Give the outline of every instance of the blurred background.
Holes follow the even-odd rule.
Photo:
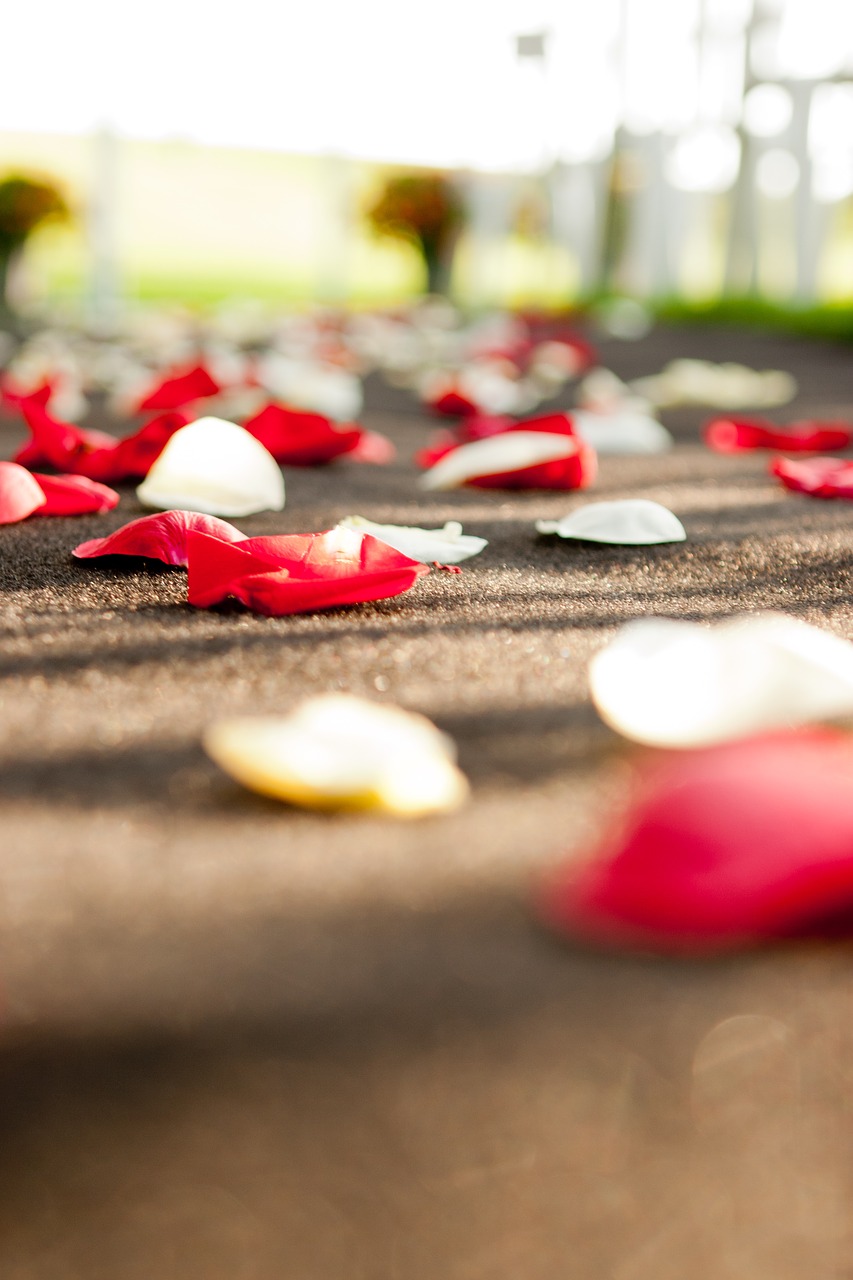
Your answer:
[[[498,0],[487,7],[462,0],[433,0],[418,12],[385,0],[278,7],[246,0],[238,8],[157,0],[129,12],[103,0],[45,1],[16,7],[3,20],[7,56],[1,87],[0,174],[48,178],[59,187],[72,216],[43,221],[13,265],[8,291],[18,309],[105,320],[123,303],[175,300],[204,307],[237,296],[277,305],[317,302],[360,306],[401,302],[427,287],[426,266],[415,242],[379,233],[369,216],[389,178],[414,168],[447,176],[463,210],[444,270],[446,287],[461,306],[565,305],[613,292],[688,305],[759,302],[792,308],[843,307],[853,300],[853,7],[847,0]]]

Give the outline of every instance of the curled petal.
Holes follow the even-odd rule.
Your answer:
[[[86,430],[52,417],[38,397],[27,397],[22,399],[20,407],[31,433],[31,440],[15,454],[15,461],[29,468],[48,466],[62,473],[88,475],[93,479],[104,479],[101,475],[91,473],[92,458],[115,448],[115,438],[102,432]]]
[[[221,388],[203,365],[197,365],[187,370],[159,379],[151,389],[141,397],[136,407],[136,412],[174,410],[218,394]]]
[[[219,540],[231,543],[244,541],[247,537],[232,525],[216,517],[188,511],[174,510],[138,518],[108,536],[87,541],[77,546],[72,553],[78,560],[117,555],[155,559],[170,565],[183,566],[187,565],[187,538],[190,531],[201,532]]]
[[[590,693],[602,718],[624,736],[654,746],[681,748],[701,746],[772,729],[853,714],[853,643],[786,615],[758,614],[729,620],[712,626],[660,618],[643,618],[621,627],[612,641],[594,656],[589,668]]]
[[[770,465],[770,472],[782,481],[786,488],[822,498],[844,498],[853,499],[853,461],[828,458],[817,457],[812,459],[793,460],[782,458],[775,458]]]
[[[14,462],[2,461],[0,465],[0,524],[8,524],[18,522],[45,506],[46,497],[39,483],[27,469]]]
[[[119,503],[119,494],[107,486],[82,476],[66,475],[55,476],[34,472],[34,477],[43,491],[46,501],[39,511],[39,515],[66,516],[105,512],[114,509]]]
[[[367,533],[412,559],[429,564],[455,564],[480,553],[488,544],[486,539],[463,534],[462,525],[457,522],[448,522],[440,529],[429,530],[417,527],[378,524],[359,516],[350,516],[341,521],[338,527],[352,529]]]
[[[168,411],[157,416],[134,433],[116,442],[109,458],[100,458],[95,461],[102,473],[115,482],[146,477],[151,467],[159,457],[167,443],[176,432],[188,424],[189,418],[181,411]]]
[[[278,465],[262,444],[241,427],[217,418],[201,418],[173,434],[137,492],[140,503],[150,507],[191,510],[213,515],[240,517],[264,510],[281,510],[284,505],[284,481]]]
[[[724,417],[711,420],[704,428],[705,442],[717,452],[728,453],[758,449],[770,449],[788,452],[818,452],[845,449],[853,442],[853,430],[846,423],[821,423],[814,421],[803,421],[780,427],[761,419],[740,419]]]
[[[630,499],[590,504],[580,508],[556,522],[541,520],[536,522],[537,532],[544,534],[555,534],[563,538],[622,545],[648,545],[683,541],[687,538],[684,527],[675,515],[660,504],[645,499]]]
[[[433,490],[448,490],[465,484],[491,488],[529,488],[572,489],[585,487],[593,482],[596,470],[596,456],[594,450],[569,434],[546,431],[518,429],[456,448],[444,455],[421,479],[422,488]]]
[[[853,744],[848,736],[825,730],[802,730],[712,748],[671,759],[647,775],[632,809],[589,861],[564,867],[545,886],[539,905],[547,921],[560,930],[595,942],[667,952],[718,950],[796,934],[853,931]]]
[[[376,809],[407,817],[455,809],[465,798],[469,787],[456,765],[453,744],[423,717],[386,705],[374,704],[353,696],[332,694],[312,699],[288,717],[249,717],[224,720],[211,726],[203,737],[206,751],[225,771],[250,789],[297,805],[323,808]]]
[[[420,576],[430,571],[427,566],[413,560],[367,534],[340,528],[322,533],[253,538],[232,546],[201,532],[190,532],[188,539],[188,599],[191,606],[208,608],[231,597],[254,611],[271,617],[318,610],[392,597],[409,589]]]

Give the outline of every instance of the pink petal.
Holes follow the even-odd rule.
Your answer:
[[[190,534],[198,532],[218,542],[235,543],[245,540],[245,535],[227,522],[216,517],[188,511],[172,510],[139,518],[122,527],[107,537],[92,539],[77,546],[72,553],[78,559],[117,555],[157,559],[171,565],[187,565],[187,541]]]
[[[0,524],[7,524],[19,522],[44,506],[46,501],[44,493],[38,482],[28,470],[14,462],[2,461],[0,465]]]

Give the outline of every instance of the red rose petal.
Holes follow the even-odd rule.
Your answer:
[[[316,413],[291,409],[277,404],[269,404],[258,413],[244,422],[244,428],[257,439],[280,464],[303,466],[321,465],[355,449],[359,444],[363,431],[357,424],[337,425],[325,416]]]
[[[34,390],[25,390],[19,386],[7,375],[0,375],[0,400],[5,407],[16,410],[20,410],[24,400],[30,400],[46,407],[50,400],[54,390],[54,384],[47,380]]]
[[[483,475],[467,480],[467,484],[477,488],[571,490],[589,487],[594,481],[597,474],[597,452],[590,446],[579,441],[576,452],[568,456],[532,466],[494,475]]]
[[[479,413],[479,406],[471,399],[457,390],[449,390],[426,400],[428,407],[435,412],[442,415],[462,417]]]
[[[805,932],[821,933],[821,923],[833,920],[835,928],[846,911],[848,932],[853,932],[853,739],[824,729],[768,736],[677,756],[653,771],[640,800],[594,862],[565,868],[548,883],[540,903],[545,918],[557,928],[589,940],[667,952],[716,950]]]
[[[55,476],[33,473],[46,498],[46,502],[39,510],[39,515],[52,516],[66,516],[105,512],[115,508],[120,500],[119,494],[109,487],[82,476],[65,475]]]
[[[397,454],[396,447],[391,440],[380,432],[362,429],[360,440],[348,455],[351,461],[376,465],[386,465],[394,460]]]
[[[45,506],[45,495],[38,482],[28,470],[14,462],[2,461],[0,465],[0,524],[17,523]]]
[[[171,565],[185,566],[187,562],[187,537],[192,532],[199,532],[220,542],[235,543],[243,541],[246,536],[227,522],[216,517],[188,511],[172,510],[142,517],[123,526],[107,537],[92,539],[77,546],[72,553],[78,559],[117,555],[157,559]]]
[[[723,417],[712,420],[706,424],[703,434],[706,443],[717,452],[728,453],[758,449],[771,449],[789,452],[814,452],[846,449],[853,441],[853,429],[843,423],[821,423],[814,421],[801,421],[781,427],[762,419],[739,419]]]
[[[97,461],[103,473],[101,478],[108,478],[114,481],[144,479],[172,436],[191,421],[190,416],[180,411],[169,411],[161,414],[150,421],[133,434],[116,442],[109,458],[104,457]]]
[[[221,388],[203,365],[199,364],[187,370],[166,376],[146,395],[141,399],[136,407],[136,412],[155,411],[166,411],[179,409],[198,400],[219,394]]]
[[[353,531],[332,530],[323,533],[254,538],[232,546],[201,532],[191,531],[188,537],[188,601],[196,607],[206,608],[233,597],[257,613],[273,616],[312,611],[391,597],[408,590],[429,567],[414,561],[367,534],[357,534]]]
[[[94,480],[106,478],[98,474],[92,474],[86,469],[93,456],[114,448],[116,444],[115,438],[105,433],[80,428],[52,417],[39,398],[25,397],[20,401],[20,407],[32,435],[31,441],[20,449],[15,456],[15,461],[28,468],[39,468],[46,465],[66,474],[86,474]]]
[[[817,457],[795,461],[784,458],[777,458],[772,461],[769,469],[772,474],[778,477],[787,488],[821,498],[844,498],[853,499],[853,461],[828,458]]]

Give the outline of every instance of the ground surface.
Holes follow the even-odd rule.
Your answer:
[[[371,384],[366,421],[396,438],[401,458],[393,467],[288,471],[286,511],[241,522],[248,533],[323,529],[345,514],[427,525],[457,518],[491,544],[460,576],[434,572],[402,598],[345,611],[276,620],[188,609],[180,571],[121,571],[72,563],[69,548],[142,513],[130,488],[109,517],[31,521],[0,530],[0,801],[0,981],[0,1274],[7,1280],[642,1280],[840,1280],[851,1272],[853,967],[847,945],[793,947],[707,964],[596,955],[556,942],[530,922],[529,886],[559,857],[587,849],[623,797],[633,754],[599,722],[586,696],[586,661],[622,620],[648,613],[707,620],[758,607],[783,609],[853,639],[852,508],[789,495],[767,477],[765,457],[717,458],[698,443],[699,409],[665,413],[679,446],[663,459],[603,459],[595,497],[646,496],[668,504],[685,523],[689,541],[676,547],[598,549],[537,539],[532,521],[562,514],[584,499],[549,494],[418,494],[410,457],[429,429],[405,395]],[[199,732],[218,713],[286,710],[308,693],[332,689],[374,695],[426,713],[456,737],[473,798],[457,815],[415,823],[297,813],[238,790],[201,753]],[[625,377],[652,372],[679,354],[791,369],[800,381],[799,401],[779,417],[853,413],[851,349],[726,332],[661,330],[638,344],[603,343],[604,361]],[[8,423],[0,442],[8,457],[21,434]]]

